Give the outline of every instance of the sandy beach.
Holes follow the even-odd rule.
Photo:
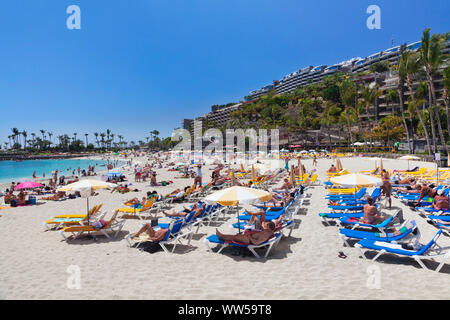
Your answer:
[[[357,248],[344,247],[337,226],[324,226],[317,213],[328,211],[324,187],[320,185],[308,188],[303,206],[295,218],[295,227],[290,238],[284,237],[266,259],[233,255],[233,248],[228,248],[220,254],[207,252],[203,240],[218,228],[225,233],[236,233],[229,227],[235,220],[235,215],[228,215],[227,219],[207,227],[201,227],[198,233],[193,236],[190,246],[178,245],[173,255],[160,251],[152,254],[128,247],[125,237],[129,232],[136,232],[144,221],[136,219],[127,219],[123,228],[116,239],[112,240],[99,236],[97,241],[87,240],[64,241],[58,231],[45,231],[44,220],[59,214],[84,214],[86,210],[86,199],[82,198],[57,202],[49,202],[35,206],[11,208],[0,211],[0,299],[205,299],[427,299],[449,299],[450,260],[439,273],[423,269],[412,259],[384,255],[376,262],[369,262],[360,258]],[[178,172],[170,172],[164,168],[157,169],[158,181],[171,180],[175,182],[167,186],[150,187],[148,182],[135,183],[133,174],[125,172],[129,182],[140,191],[124,194],[112,193],[108,190],[100,190],[98,195],[90,198],[90,205],[103,204],[102,210],[107,210],[106,219],[128,199],[135,197],[141,198],[146,192],[155,190],[162,195],[193,184],[194,178],[180,179]],[[415,219],[422,235],[421,244],[427,243],[438,230],[394,197],[391,211],[402,207],[404,218]],[[357,157],[341,159],[343,166],[353,172],[374,168],[374,163]],[[334,161],[330,159],[319,159],[316,168],[309,159],[302,161],[307,170],[316,169],[321,181],[325,181],[325,172]],[[79,268],[81,283],[79,290],[68,285],[73,267]],[[386,160],[383,164],[386,169],[406,169],[406,161],[396,160]],[[203,182],[210,182],[212,164],[203,167]],[[434,168],[434,164],[411,161],[410,166]],[[450,238],[442,235],[438,242],[443,246],[450,246]],[[371,286],[374,273],[379,278],[379,286]],[[348,256],[345,260],[337,256],[340,250]],[[181,209],[183,205],[177,204],[171,210]],[[169,220],[158,213],[161,222]],[[431,262],[427,266],[435,268],[438,264]]]

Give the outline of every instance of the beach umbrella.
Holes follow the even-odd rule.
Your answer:
[[[396,159],[401,160],[408,160],[408,170],[410,169],[409,162],[411,160],[420,160],[420,158],[416,156],[409,155],[405,155],[407,156],[403,156]]]
[[[116,187],[118,185],[98,180],[87,179],[81,180],[76,182],[57,189],[57,191],[65,191],[63,192],[72,191],[79,191],[82,197],[85,197],[87,200],[87,207],[88,225],[90,224],[89,207],[89,197],[93,190],[96,190]]]
[[[330,179],[330,180],[333,184],[337,184],[343,187],[369,187],[378,186],[382,185],[382,181],[380,178],[362,174],[356,174],[358,173],[354,174],[350,174],[336,177]]]
[[[257,189],[250,188],[238,186],[235,186],[218,191],[207,196],[204,201],[208,204],[215,204],[217,203],[223,206],[233,206],[237,207],[245,205],[251,205],[257,202],[263,202],[271,200],[271,195],[269,192]],[[238,219],[238,224],[240,224],[239,217],[239,210],[237,211]]]
[[[17,185],[14,189],[15,190],[27,189],[31,189],[39,187],[43,187],[43,185],[39,183],[32,181],[28,181],[21,183]]]

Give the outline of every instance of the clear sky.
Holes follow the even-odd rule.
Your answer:
[[[13,127],[39,134],[40,129],[52,131],[56,135],[77,132],[79,137],[85,133],[104,132],[108,129],[124,136],[126,140],[142,141],[153,130],[159,130],[163,137],[170,135],[175,127],[179,127],[183,118],[193,118],[210,111],[210,105],[239,101],[252,90],[257,89],[298,69],[309,65],[332,64],[358,56],[363,57],[390,47],[393,37],[395,45],[420,40],[422,31],[427,27],[438,33],[450,31],[450,0],[342,0],[318,0],[314,1],[294,0],[131,0],[124,1],[102,0],[2,0],[0,6],[0,109],[1,113],[0,142],[7,141]],[[367,7],[373,4],[381,7],[381,30],[370,30],[366,27]],[[81,10],[81,30],[69,30],[66,26],[68,5],[78,5]]]

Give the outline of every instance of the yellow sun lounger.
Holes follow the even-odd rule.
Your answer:
[[[94,225],[78,226],[72,226],[63,228],[60,233],[67,242],[70,238],[66,234],[71,232],[73,239],[75,239],[84,233],[93,232],[99,232],[106,236],[109,239],[115,238],[121,230],[124,224],[125,224],[125,220],[118,220],[116,219],[118,212],[117,209],[109,221],[106,224],[106,225],[98,229],[94,228]],[[114,232],[113,238],[107,233]]]
[[[56,230],[62,228],[60,227],[65,227],[73,225],[86,225],[88,222],[88,215],[86,215],[82,217],[75,217],[55,218],[51,219],[44,222],[44,226],[45,226],[47,230]],[[96,220],[101,219],[103,218],[106,213],[106,212],[100,213],[102,214],[97,215],[98,211],[96,212],[91,214],[90,212],[89,217],[89,221],[96,219]]]
[[[142,213],[149,211],[152,208],[153,204],[155,201],[155,197],[153,197],[149,200],[147,200],[147,202],[141,208],[125,207],[117,209],[117,213],[118,212],[129,214],[137,214],[137,215],[141,220],[143,217]]]
[[[87,214],[68,214],[64,215],[57,215],[52,218],[81,218],[86,216],[87,218]],[[97,206],[96,205],[94,206],[93,207],[89,212],[90,215],[93,215],[99,211],[103,204],[101,204]]]

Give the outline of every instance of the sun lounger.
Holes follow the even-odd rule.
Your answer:
[[[67,233],[71,233],[74,240],[81,235],[90,232],[99,232],[106,236],[109,239],[115,238],[121,230],[126,220],[117,220],[116,218],[118,213],[117,209],[105,226],[99,229],[95,229],[93,225],[77,226],[72,226],[63,228],[60,233],[67,242],[70,238],[66,236]],[[107,233],[114,232],[113,238]]]
[[[184,223],[182,219],[172,220],[168,225],[162,224],[157,224],[162,228],[169,229],[162,240],[157,243],[161,246],[165,253],[173,253],[178,243],[182,244],[181,239],[189,237],[188,244],[189,246],[192,236],[192,231],[187,229],[182,228]],[[132,247],[135,243],[138,248],[142,243],[150,241],[148,234],[144,233],[138,238],[132,239],[130,233],[126,238],[129,247]],[[173,245],[172,249],[170,252],[167,245]]]
[[[80,218],[53,218],[48,220],[44,222],[44,226],[45,226],[47,230],[56,230],[61,228],[64,227],[75,225],[87,225],[88,221],[88,218],[86,214],[84,217]],[[90,222],[97,220],[103,219],[106,214],[106,211],[103,212],[97,215],[96,213],[94,214],[90,214],[89,219]]]
[[[331,226],[330,221],[335,221],[335,219],[339,219],[343,217],[349,217],[362,218],[364,215],[365,214],[361,211],[357,212],[353,212],[353,213],[346,212],[348,213],[319,213],[319,216],[325,224]]]
[[[410,221],[412,222],[407,222],[396,231],[394,232],[388,232],[382,231],[374,232],[357,230],[344,228],[340,229],[340,236],[343,241],[345,245],[350,246],[347,240],[350,239],[367,239],[376,241],[395,242],[399,242],[412,241],[413,238],[418,239],[420,238],[420,233],[414,220]]]
[[[220,240],[215,234],[208,237],[204,240],[204,242],[209,252],[213,252],[211,245],[216,245],[221,246],[217,252],[218,254],[225,248],[229,246],[237,247],[242,248],[248,248],[252,252],[255,257],[260,258],[262,257],[255,251],[255,249],[267,247],[264,257],[266,259],[273,246],[274,248],[281,238],[281,233],[275,233],[272,238],[259,245],[248,245],[240,243],[235,242],[231,242]]]
[[[151,207],[152,208],[154,201],[155,203],[155,198],[153,197],[145,203],[142,207],[143,208],[135,208],[125,207],[117,209],[118,212],[128,214],[126,215],[132,214],[140,219],[146,218],[150,212]],[[124,217],[125,215],[121,216]]]
[[[450,255],[450,251],[448,247],[442,247],[437,244],[437,241],[443,230],[439,230],[429,243],[416,250],[409,248],[405,248],[400,244],[386,242],[367,239],[363,239],[354,245],[359,249],[361,257],[367,259],[362,248],[377,251],[379,253],[371,260],[374,261],[381,255],[386,253],[410,257],[414,258],[423,269],[428,269],[422,260],[431,259],[433,260],[438,257],[442,257],[442,259],[435,271],[439,272]]]
[[[390,217],[386,218],[385,220],[380,223],[376,224],[370,224],[361,222],[359,218],[353,217],[343,217],[338,220],[338,224],[341,226],[346,226],[344,225],[352,226],[352,230],[353,229],[361,227],[370,228],[381,230],[388,227],[402,210],[400,209],[395,212],[395,214]],[[390,226],[391,228],[395,226]]]

